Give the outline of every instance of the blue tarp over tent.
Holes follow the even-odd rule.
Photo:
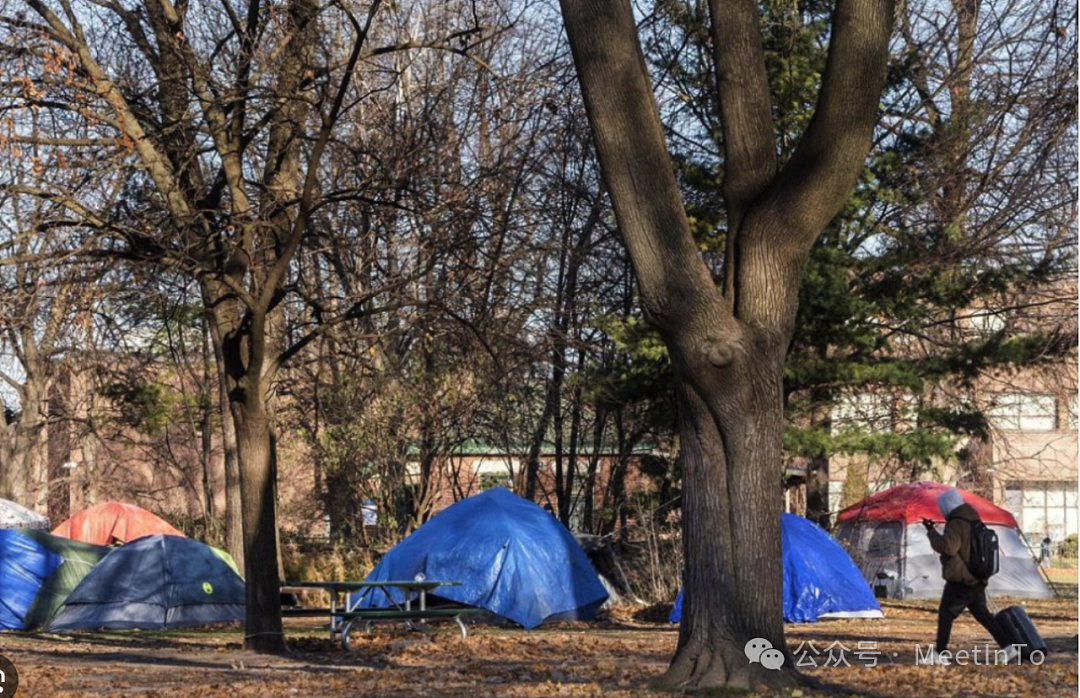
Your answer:
[[[880,606],[861,573],[844,549],[824,530],[812,522],[800,516],[783,513],[781,525],[783,560],[783,617],[785,621],[797,623],[814,622],[824,616],[880,616]],[[672,623],[678,622],[681,617],[682,593],[680,592],[670,617]]]
[[[459,581],[462,585],[439,588],[435,593],[441,598],[486,610],[531,629],[547,620],[590,619],[607,598],[607,594],[585,553],[569,531],[547,511],[505,489],[496,488],[458,502],[433,517],[385,555],[366,581],[414,580],[419,573],[431,580]],[[370,588],[351,601],[366,609],[391,606],[391,601],[383,591]]]
[[[17,530],[1,529],[0,534],[0,630],[22,630],[25,626],[25,618],[44,581],[52,575],[63,562],[63,558]]]

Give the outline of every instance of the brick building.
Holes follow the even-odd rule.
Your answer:
[[[1071,338],[1070,352],[1019,370],[1002,369],[980,377],[972,386],[932,385],[920,396],[865,392],[848,394],[834,407],[831,416],[834,430],[850,424],[875,432],[904,430],[915,400],[929,400],[940,406],[963,401],[978,408],[987,418],[991,432],[986,442],[962,441],[957,448],[966,450],[968,457],[933,463],[916,474],[913,468],[871,462],[864,458],[833,457],[829,465],[829,509],[833,514],[852,501],[845,501],[845,490],[855,479],[872,493],[902,482],[928,478],[978,492],[1014,514],[1029,542],[1038,541],[1047,536],[1056,542],[1078,532],[1078,390],[1076,285],[1071,284],[1028,299],[1023,313],[986,310],[972,312],[960,325],[969,336],[988,336],[1010,325],[1041,329],[1048,334]]]

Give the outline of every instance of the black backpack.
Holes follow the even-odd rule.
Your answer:
[[[968,566],[971,573],[977,579],[985,581],[998,572],[999,568],[999,547],[997,534],[981,521],[971,522],[970,554]]]

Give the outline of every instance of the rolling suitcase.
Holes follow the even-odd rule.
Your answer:
[[[1041,656],[1036,658],[1039,664],[1045,658],[1047,650],[1046,645],[1024,608],[1020,606],[1011,606],[997,613],[995,618],[1003,634],[1007,639],[1009,644],[1020,645],[1019,649],[1022,660],[1026,662],[1031,660],[1032,653],[1036,651],[1041,652]]]

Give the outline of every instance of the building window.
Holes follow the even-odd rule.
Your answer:
[[[479,458],[473,463],[474,472],[478,474],[495,473],[508,476],[518,471],[518,463],[517,459],[509,458]]]
[[[1078,396],[1075,394],[1071,394],[1066,398],[1067,416],[1067,428],[1074,431],[1078,430]]]
[[[1052,431],[1056,425],[1056,407],[1054,397],[1050,395],[1009,393],[999,395],[988,412],[991,424],[998,429],[1025,431]]]
[[[831,417],[831,429],[834,434],[849,428],[879,433],[902,430],[914,422],[916,399],[913,395],[897,395],[886,393],[856,393],[842,396],[833,407]]]
[[[1077,509],[1078,499],[1077,483],[1073,481],[1029,481],[1008,483],[1006,487],[1004,505],[1017,519],[1021,529],[1030,545],[1036,545],[1047,535],[1055,542],[1060,541],[1069,535],[1078,533]]]

